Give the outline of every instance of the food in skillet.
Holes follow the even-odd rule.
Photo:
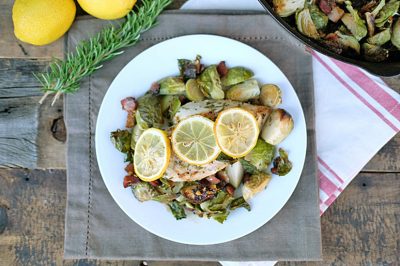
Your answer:
[[[291,22],[294,21],[299,32],[308,37],[317,41],[330,50],[338,54],[344,54],[355,57],[361,57],[368,61],[375,62],[381,62],[387,60],[392,56],[398,56],[400,47],[400,20],[398,16],[400,1],[396,0],[356,0],[352,1],[338,0],[315,0],[311,1],[299,0],[272,0],[272,6],[277,14]]]
[[[151,200],[158,201],[167,205],[176,219],[184,219],[189,211],[201,217],[212,218],[223,224],[230,212],[238,208],[252,209],[248,201],[257,194],[265,189],[274,174],[282,176],[290,172],[292,165],[286,152],[280,148],[276,158],[276,148],[291,132],[294,125],[292,117],[284,110],[276,107],[282,102],[281,92],[278,86],[273,84],[260,85],[254,78],[251,70],[241,67],[228,68],[224,62],[206,67],[201,62],[200,55],[194,60],[179,59],[178,63],[180,75],[172,77],[167,77],[153,84],[149,91],[140,98],[127,97],[121,101],[122,107],[127,113],[126,128],[111,133],[111,140],[117,149],[126,155],[126,175],[123,182],[125,188],[130,187],[135,197],[141,202]]]

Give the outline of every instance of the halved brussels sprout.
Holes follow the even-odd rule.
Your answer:
[[[323,13],[319,8],[319,7],[313,4],[309,8],[311,17],[317,30],[320,30],[325,29],[328,23],[328,16]]]
[[[229,183],[233,185],[236,189],[237,188],[239,187],[241,182],[244,175],[244,169],[242,165],[239,161],[227,166],[226,169],[226,173],[229,178]]]
[[[291,115],[282,109],[276,109],[271,113],[266,122],[262,130],[261,134],[261,138],[271,145],[276,145],[283,141],[291,132],[294,126],[294,123]]]
[[[374,35],[373,36],[368,38],[367,41],[370,44],[381,46],[382,45],[389,41],[391,38],[391,29],[389,28],[386,29]]]
[[[375,25],[379,28],[383,27],[388,20],[396,14],[399,8],[400,4],[400,2],[396,0],[392,0],[384,6],[383,7],[378,14],[378,15],[375,20]]]
[[[143,129],[147,129],[153,127],[160,127],[163,123],[162,111],[161,109],[160,98],[151,94],[147,94],[142,97],[138,99],[138,108],[136,112],[136,121],[139,126]]]
[[[159,195],[158,193],[149,183],[145,182],[140,182],[130,186],[132,187],[132,191],[135,197],[141,202],[152,200],[155,197]]]
[[[266,84],[261,87],[260,100],[260,101],[263,105],[271,107],[275,107],[280,104],[282,103],[281,91],[279,87],[277,85],[271,84]]]
[[[230,86],[238,84],[247,80],[251,78],[254,74],[252,71],[243,67],[232,67],[234,68],[230,68],[227,73],[226,76],[223,77],[221,81],[224,86]]]
[[[275,146],[269,144],[263,140],[259,138],[256,145],[250,153],[246,155],[244,159],[248,161],[253,165],[260,171],[265,170],[272,161],[274,157],[275,153]]]
[[[200,87],[205,95],[212,98],[213,99],[219,100],[224,99],[225,95],[225,94],[222,88],[222,84],[217,69],[218,68],[214,65],[207,67],[203,72],[198,79],[198,83]]]
[[[345,50],[350,49],[356,51],[359,55],[360,51],[360,45],[356,38],[353,36],[344,34],[339,31],[338,31],[334,33],[336,33],[338,37],[338,42],[342,45]]]
[[[381,62],[385,60],[389,57],[389,52],[387,49],[380,47],[382,46],[373,45],[368,43],[364,43],[362,46],[363,54],[365,59],[372,62]]]
[[[379,3],[374,9],[371,13],[371,15],[375,18],[379,13],[385,5],[386,1],[387,0],[381,0]]]
[[[279,156],[273,160],[273,167],[271,170],[272,173],[280,176],[284,176],[288,174],[291,170],[292,168],[292,164],[289,159],[288,157],[288,153],[284,150],[281,147],[279,150]]]
[[[273,0],[273,5],[275,12],[277,12],[278,15],[282,17],[287,17],[293,14],[298,10],[303,8],[305,4],[305,0]]]
[[[303,34],[313,39],[319,39],[320,37],[315,24],[311,16],[310,11],[308,8],[304,8],[304,9],[296,13],[295,19],[298,30]]]
[[[185,93],[186,89],[184,81],[181,78],[177,77],[168,77],[159,81],[160,89],[159,95],[181,95]]]
[[[400,49],[400,19],[398,19],[394,24],[393,26],[393,30],[391,38],[391,42],[393,45],[399,49]]]
[[[247,201],[253,197],[258,193],[265,189],[268,184],[272,178],[271,175],[263,172],[258,172],[252,175],[251,175],[249,179],[244,183],[242,190],[243,198]]]
[[[260,89],[257,80],[253,79],[251,79],[243,82],[234,86],[228,90],[226,95],[227,99],[235,101],[242,101],[242,102],[258,98],[260,94]]]
[[[352,6],[350,1],[345,1],[347,10],[351,13],[346,13],[341,19],[344,24],[347,28],[353,35],[358,41],[365,37],[368,33],[367,27],[366,26],[364,22],[359,16],[357,10],[354,10]]]
[[[204,95],[200,88],[200,87],[196,79],[189,79],[186,84],[186,94],[187,98],[191,101],[199,101],[203,100],[205,96]]]

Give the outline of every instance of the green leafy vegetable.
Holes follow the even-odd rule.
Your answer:
[[[384,44],[391,40],[391,29],[389,28],[386,29],[378,33],[373,36],[368,38],[367,41],[368,43],[373,45],[377,45],[379,46]]]
[[[263,172],[258,172],[252,175],[248,179],[244,184],[242,190],[243,197],[246,201],[251,198],[255,196],[258,193],[265,189],[271,179],[271,175]]]
[[[218,193],[214,198],[210,200],[205,202],[200,205],[203,210],[212,212],[219,211],[226,211],[233,199],[229,194],[221,190]]]
[[[152,200],[159,195],[155,189],[149,183],[145,182],[140,182],[133,185],[132,186],[132,191],[135,197],[141,202]]]
[[[163,119],[161,110],[161,106],[159,97],[149,94],[147,94],[137,100],[139,105],[136,114],[136,121],[140,128],[144,130],[150,128],[154,127],[159,128],[163,123]]]
[[[286,175],[290,172],[292,168],[292,164],[289,160],[287,152],[281,148],[279,150],[279,154],[280,156],[274,159],[273,166],[273,167],[271,170],[271,172],[280,176],[282,176]]]
[[[248,161],[244,159],[241,159],[239,160],[243,167],[245,172],[249,174],[254,174],[258,172],[257,168],[249,162]]]
[[[134,150],[137,142],[139,138],[144,131],[138,126],[140,125],[135,125],[132,130],[131,144],[130,145],[131,149]]]
[[[243,82],[253,77],[254,73],[250,70],[243,67],[233,67],[228,70],[228,72],[225,77],[222,78],[222,84],[225,86],[230,86],[238,84]]]
[[[310,5],[309,10],[310,8],[310,14],[315,26],[317,30],[320,30],[325,29],[328,23],[328,16],[323,13],[317,6],[313,4],[314,5]]]
[[[111,140],[114,145],[116,149],[123,153],[127,153],[130,151],[131,145],[131,133],[127,130],[116,130],[118,131],[111,132],[111,137],[110,135]]]
[[[184,208],[176,201],[174,201],[168,204],[168,205],[172,213],[177,220],[183,219],[186,218],[186,214]]]
[[[368,31],[366,26],[363,20],[359,16],[357,11],[353,9],[352,4],[350,1],[345,1],[347,10],[351,13],[347,13],[342,17],[342,21],[348,29],[359,42],[362,38],[364,38],[368,33]]]
[[[256,145],[250,153],[245,156],[245,160],[246,160],[252,165],[256,167],[259,171],[266,169],[268,166],[272,161],[275,154],[275,146],[272,145],[266,142],[259,138]]]
[[[235,199],[231,202],[230,209],[230,210],[234,210],[242,207],[249,211],[251,211],[251,206],[247,203],[243,197],[240,197]]]
[[[92,38],[82,42],[76,47],[76,51],[67,54],[64,61],[56,59],[50,64],[48,72],[44,73],[34,74],[42,86],[42,90],[45,94],[40,101],[41,104],[48,95],[55,94],[52,104],[63,94],[76,92],[79,88],[80,82],[84,77],[88,76],[98,69],[102,68],[104,62],[109,60],[118,55],[123,53],[123,49],[136,44],[140,39],[141,34],[153,27],[156,23],[156,19],[161,12],[173,1],[170,0],[143,0],[136,10],[131,12],[127,15],[126,20],[118,27],[110,26],[105,28]]]
[[[183,80],[181,78],[177,77],[168,77],[159,81],[160,89],[159,94],[162,95],[184,95],[186,90],[185,84]]]
[[[392,0],[383,7],[378,14],[377,18],[375,20],[375,25],[379,28],[383,27],[388,20],[395,15],[398,11],[400,4],[400,2],[396,0]]]
[[[227,218],[229,214],[229,212],[227,211],[224,212],[215,214],[214,213],[211,217],[218,222],[222,224]]]
[[[198,81],[200,87],[205,95],[212,98],[213,99],[220,100],[224,99],[225,95],[224,91],[222,89],[222,85],[217,68],[214,64],[205,69],[203,73],[199,76]]]

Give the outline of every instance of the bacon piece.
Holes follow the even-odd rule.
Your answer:
[[[139,183],[140,181],[141,180],[137,177],[132,175],[128,175],[124,177],[123,183],[123,187],[126,188],[132,185],[133,184]]]
[[[228,69],[225,63],[225,61],[222,61],[218,64],[217,69],[217,70],[221,78],[227,75],[228,71]]]
[[[328,15],[329,20],[331,20],[331,21],[336,23],[337,22],[342,18],[345,13],[344,10],[336,6],[332,9],[332,10]]]
[[[132,97],[128,97],[122,100],[121,101],[122,109],[128,112],[132,112],[136,110],[138,106],[136,99]]]
[[[319,5],[320,8],[322,12],[323,12],[327,15],[329,14],[336,5],[335,1],[333,0],[320,0]]]

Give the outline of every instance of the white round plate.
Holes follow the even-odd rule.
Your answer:
[[[104,98],[98,115],[95,138],[97,159],[101,174],[106,185],[113,198],[124,212],[134,221],[147,230],[163,238],[180,243],[199,245],[206,245],[227,242],[244,236],[254,231],[269,221],[285,204],[292,194],[300,178],[305,159],[307,138],[305,119],[300,102],[291,84],[282,72],[274,63],[261,53],[245,44],[228,38],[210,35],[189,35],[165,41],[146,50],[131,60],[114,79]],[[124,189],[122,185],[125,174],[124,155],[115,149],[110,140],[110,132],[124,128],[127,114],[121,108],[120,101],[129,96],[140,97],[150,88],[152,83],[164,77],[178,74],[177,59],[181,58],[194,59],[197,55],[202,55],[202,61],[205,65],[216,64],[223,60],[227,62],[227,67],[240,66],[246,67],[254,71],[256,79],[262,83],[271,83],[279,85],[283,94],[283,102],[281,106],[291,114],[295,123],[294,129],[287,139],[279,145],[288,151],[289,157],[293,164],[293,170],[285,177],[274,176],[265,191],[258,194],[249,202],[252,208],[250,212],[242,208],[232,211],[227,220],[221,224],[212,219],[200,218],[192,215],[185,219],[177,221],[163,204],[151,201],[142,203],[136,200],[130,189]]]

